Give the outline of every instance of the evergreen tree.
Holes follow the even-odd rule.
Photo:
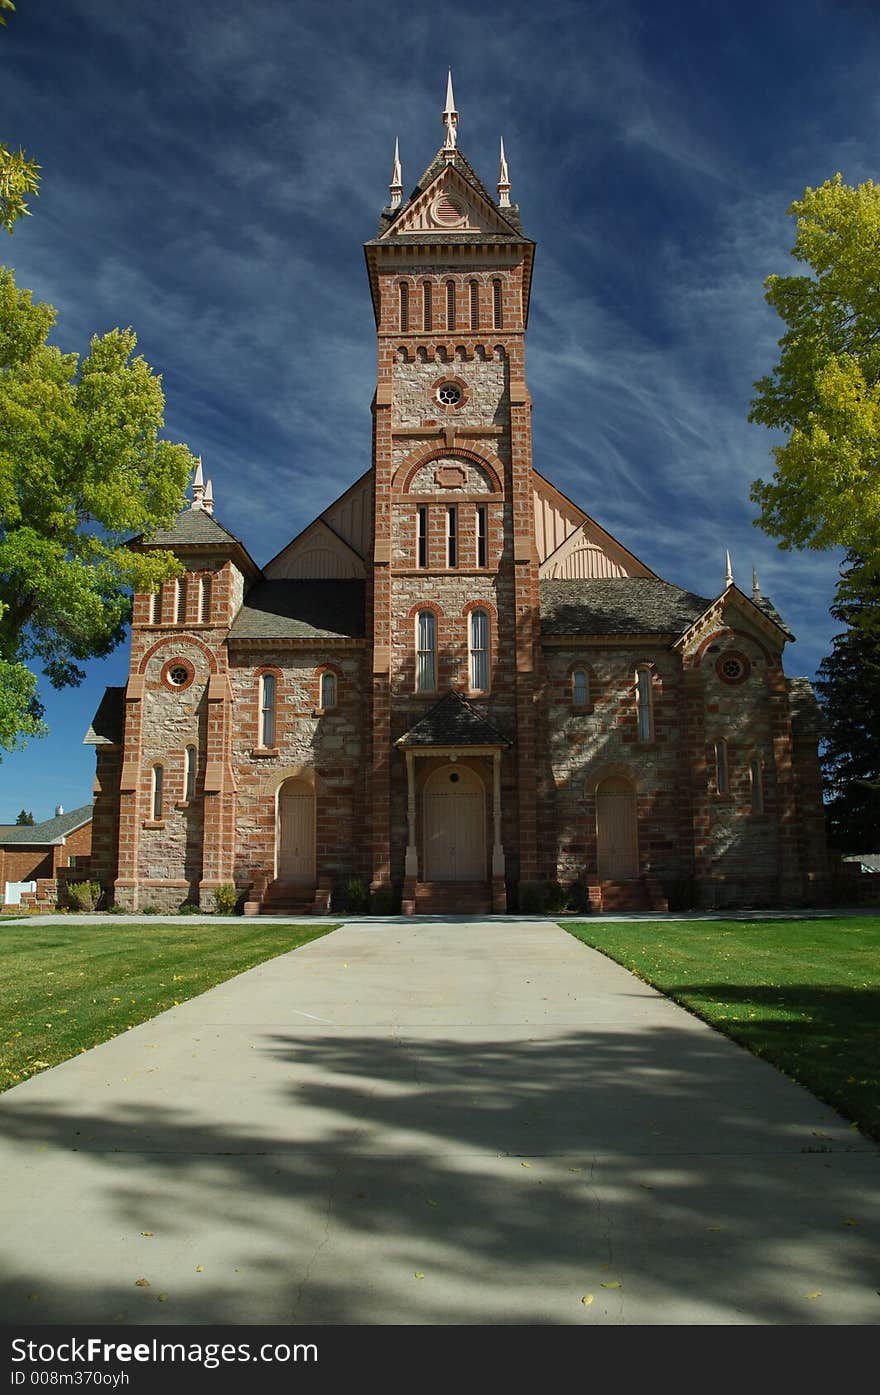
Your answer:
[[[847,628],[833,639],[831,654],[821,663],[816,686],[824,709],[826,728],[823,760],[826,789],[830,797],[828,810],[831,845],[843,852],[874,852],[880,850],[880,563],[868,563],[863,555],[851,553],[831,614]]]
[[[22,808],[16,819],[16,826],[34,826],[35,822],[33,813]]]

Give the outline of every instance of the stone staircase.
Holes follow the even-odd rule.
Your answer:
[[[276,880],[268,884],[259,901],[259,915],[295,916],[309,915],[315,912],[316,887],[296,884]]]
[[[418,882],[415,887],[415,915],[486,915],[492,912],[492,891],[488,882]]]
[[[664,912],[668,910],[668,902],[655,878],[647,876],[623,881],[604,881],[591,883],[588,888],[591,908],[597,912]]]

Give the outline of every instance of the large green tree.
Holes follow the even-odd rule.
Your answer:
[[[25,196],[37,192],[39,183],[39,167],[35,161],[28,159],[23,150],[15,151],[0,142],[0,227],[12,233],[15,222],[21,217],[29,214]],[[0,0],[0,28],[6,24],[4,12],[15,11],[13,0]]]
[[[151,590],[179,568],[169,552],[135,552],[125,545],[132,534],[149,534],[171,521],[182,504],[186,484],[195,462],[186,446],[159,439],[165,405],[160,379],[135,351],[136,339],[131,328],[93,337],[88,355],[66,354],[47,342],[56,317],[53,306],[33,303],[30,292],[17,288],[11,271],[0,266],[0,747],[12,748],[43,730],[34,674],[41,669],[55,688],[78,684],[84,676],[83,661],[110,653],[124,636],[133,590]]]
[[[816,189],[808,188],[789,210],[798,225],[792,256],[809,269],[809,274],[766,278],[766,297],[788,327],[780,342],[780,359],[771,374],[758,380],[750,419],[785,432],[788,440],[773,449],[776,467],[773,479],[755,481],[751,496],[761,509],[757,523],[783,547],[826,549],[840,545],[869,559],[880,556],[880,187],[869,181],[854,188],[846,185],[839,174]]]
[[[826,724],[824,767],[830,828],[834,846],[845,852],[880,852],[880,622],[880,564],[853,553],[831,614],[846,627],[833,640],[831,653],[821,664],[816,685],[822,702]]]

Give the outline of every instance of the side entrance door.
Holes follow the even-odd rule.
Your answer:
[[[278,836],[277,877],[279,881],[304,885],[313,885],[315,881],[315,800],[313,787],[304,780],[289,780],[282,785],[278,797]]]
[[[614,776],[601,782],[597,790],[597,874],[600,881],[621,881],[635,879],[639,874],[635,788],[625,777]]]

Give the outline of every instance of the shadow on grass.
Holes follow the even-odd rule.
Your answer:
[[[253,1051],[236,1054],[213,1096],[189,1060],[189,1039],[166,1062],[175,1082],[172,1104],[158,1074],[120,1098],[94,1073],[68,1098],[73,1066],[44,1079],[39,1100],[25,1086],[0,1100],[5,1188],[3,1311],[8,1322],[285,1323],[874,1322],[880,1314],[869,1208],[880,1178],[876,1151],[808,1095],[718,1037],[690,1025],[554,1032],[529,1040],[484,1028],[465,1039],[253,1031]],[[850,1306],[823,1308],[806,1296],[820,1289]]]
[[[853,1120],[873,1138],[880,1140],[880,990],[794,984],[781,986],[747,985],[722,982],[664,984],[662,992],[696,1012],[733,1039],[784,1070]]]

